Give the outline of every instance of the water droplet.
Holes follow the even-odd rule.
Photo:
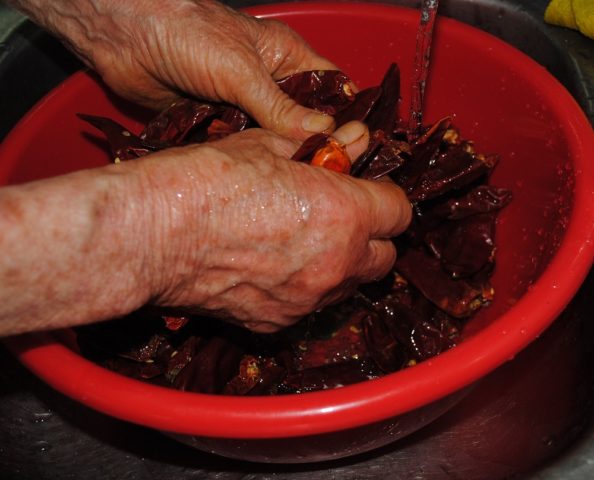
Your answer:
[[[552,447],[555,443],[554,439],[553,438],[549,436],[546,436],[542,438],[542,443],[548,447]]]
[[[40,452],[45,453],[43,452],[48,452],[52,448],[50,444],[46,441],[42,440],[40,440],[33,443],[33,447],[36,453]]]
[[[48,412],[44,412],[34,413],[34,415],[33,422],[37,424],[43,423],[47,420],[51,418],[53,414],[52,413],[51,411],[46,411]]]

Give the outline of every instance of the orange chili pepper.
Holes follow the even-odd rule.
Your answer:
[[[336,172],[348,174],[350,172],[351,162],[344,146],[331,137],[329,137],[325,146],[317,150],[311,161],[311,165],[323,167]]]

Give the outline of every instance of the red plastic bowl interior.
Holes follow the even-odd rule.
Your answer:
[[[544,68],[500,40],[450,19],[440,18],[435,37],[432,72],[427,91],[426,119],[430,122],[451,114],[464,137],[474,140],[479,151],[500,154],[502,159],[491,183],[513,189],[514,201],[501,215],[497,230],[498,260],[494,280],[497,296],[494,304],[469,323],[464,342],[433,360],[377,380],[330,391],[271,398],[234,398],[186,393],[147,385],[104,370],[80,357],[67,338],[69,332],[28,335],[9,340],[9,345],[29,368],[58,390],[98,410],[137,423],[172,432],[218,437],[241,438],[289,437],[327,432],[363,425],[412,410],[443,397],[480,378],[510,358],[538,336],[555,319],[576,292],[591,265],[594,194],[594,143],[590,123],[569,94]],[[55,90],[21,121],[1,147],[0,183],[15,183],[105,164],[108,160],[94,131],[74,116],[78,112],[109,116],[139,131],[143,114],[109,95],[93,78],[80,72]],[[406,112],[418,16],[416,11],[391,6],[370,4],[292,3],[251,9],[251,13],[284,21],[301,33],[313,46],[350,74],[361,87],[377,84],[391,61],[396,61],[402,69],[402,112]]]

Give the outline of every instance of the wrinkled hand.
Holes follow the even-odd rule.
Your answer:
[[[273,331],[293,323],[306,314],[345,297],[359,284],[381,278],[393,264],[397,253],[390,238],[400,233],[410,221],[410,208],[403,192],[392,184],[359,180],[323,169],[288,160],[297,144],[265,130],[249,130],[213,143],[164,151],[141,160],[145,168],[143,203],[148,206],[148,218],[158,236],[146,236],[150,246],[144,263],[150,270],[142,277],[158,279],[150,288],[154,303],[164,306],[191,307],[196,305],[224,316],[232,316],[252,330],[263,332]],[[368,138],[361,139],[356,126],[345,135],[359,140],[349,147],[357,155],[366,144]],[[169,166],[168,157],[175,157],[175,168]],[[337,131],[337,136],[344,135],[344,127]]]
[[[403,192],[391,183],[365,181],[288,160],[309,132],[325,130],[333,120],[325,116],[320,124],[312,111],[298,106],[279,91],[273,80],[300,70],[334,68],[329,62],[312,52],[295,33],[278,23],[253,19],[209,0],[131,0],[123,3],[110,0],[9,0],[43,25],[59,34],[120,93],[134,100],[154,105],[168,103],[180,91],[235,103],[250,113],[263,126],[276,131],[249,130],[215,142],[161,151],[140,160],[79,172],[21,186],[0,189],[0,225],[6,234],[0,237],[0,247],[8,253],[0,261],[0,278],[5,286],[0,295],[0,335],[80,324],[121,316],[149,302],[161,306],[199,308],[233,318],[255,331],[274,331],[327,304],[344,298],[360,283],[383,277],[397,256],[390,238],[404,230],[411,218],[410,206]],[[349,124],[333,133],[341,143],[347,144],[353,159],[366,148],[369,133],[359,124]],[[92,265],[92,274],[79,266]]]
[[[384,276],[394,262],[396,253],[390,238],[406,228],[412,212],[403,192],[391,183],[365,181],[288,159],[297,147],[297,143],[266,130],[253,129],[214,142],[169,149],[135,160],[0,189],[0,258],[0,336],[35,330],[60,328],[123,316],[147,304],[205,310],[226,317],[233,317],[247,328],[263,332],[272,331],[297,321],[301,316],[346,296],[360,283]],[[333,133],[354,158],[367,146],[369,133],[363,125],[353,121]]]
[[[27,6],[41,0],[12,0],[45,26],[60,35],[82,59],[99,73],[112,89],[131,100],[153,107],[163,108],[169,105],[181,92],[217,101],[223,100],[239,106],[253,116],[263,127],[292,138],[303,139],[312,134],[324,131],[333,126],[333,119],[297,105],[278,88],[274,81],[299,71],[315,69],[336,69],[332,63],[316,54],[295,32],[277,21],[257,19],[234,10],[212,0],[131,0],[123,3],[110,0],[69,0],[49,3],[42,9]]]

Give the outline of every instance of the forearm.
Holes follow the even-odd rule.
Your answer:
[[[36,23],[58,37],[90,67],[94,67],[98,61],[97,54],[103,51],[118,51],[118,45],[122,45],[129,41],[125,36],[125,31],[120,25],[116,25],[116,21],[124,23],[130,21],[126,12],[132,10],[127,5],[135,2],[117,2],[101,0],[61,0],[57,1],[39,0],[7,0],[6,3],[23,12]],[[120,11],[113,12],[116,5]]]
[[[135,231],[135,226],[144,224],[137,219],[146,215],[142,204],[129,201],[128,189],[135,188],[126,169],[108,168],[89,170],[28,184],[0,189],[0,303],[0,334],[4,335],[37,329],[46,329],[110,318],[130,311],[142,305],[148,298],[147,282],[143,277],[143,232]]]
[[[241,107],[263,127],[290,138],[302,140],[314,133],[332,130],[335,126],[332,118],[298,105],[281,91],[275,81],[299,71],[337,69],[333,63],[315,53],[296,33],[280,22],[250,17],[214,0],[129,0],[125,1],[103,0],[8,0],[10,4],[21,10],[36,22],[56,35],[89,66],[95,70],[115,93],[132,101],[154,109],[164,109],[183,94],[215,101],[225,101]]]
[[[156,53],[148,51],[152,45],[158,51],[153,35],[158,35],[158,26],[162,17],[169,16],[182,20],[190,14],[194,15],[200,11],[204,17],[209,17],[210,5],[217,5],[214,0],[189,1],[179,0],[128,0],[124,2],[109,0],[6,0],[6,3],[21,11],[36,23],[59,38],[91,68],[108,70],[120,55],[122,63],[137,62]],[[228,10],[225,6],[219,5],[219,9]],[[129,51],[132,46],[136,47],[137,51]],[[163,36],[172,32],[161,32]],[[215,18],[208,18],[212,23]]]
[[[207,310],[232,318],[253,330],[269,332],[290,324],[312,311],[345,297],[357,284],[382,277],[394,263],[395,251],[390,238],[401,232],[410,220],[410,208],[403,192],[389,183],[364,181],[288,160],[296,143],[263,130],[251,129],[219,141],[165,150],[136,160],[0,190],[0,335],[76,325],[122,316],[146,304],[164,307]]]

